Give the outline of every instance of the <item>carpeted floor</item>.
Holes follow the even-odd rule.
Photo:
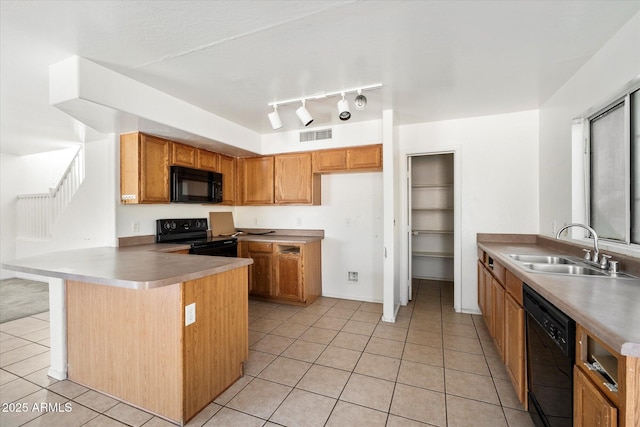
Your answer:
[[[48,283],[16,278],[0,280],[0,323],[2,323],[44,312],[49,310]]]

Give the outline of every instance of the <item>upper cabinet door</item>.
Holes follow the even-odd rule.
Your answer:
[[[220,154],[201,149],[197,149],[197,168],[214,172],[220,172],[219,167],[219,162]]]
[[[228,205],[234,205],[237,199],[236,194],[236,166],[237,162],[235,158],[230,157],[223,155],[219,155],[219,171],[223,176],[223,200],[221,204]]]
[[[166,140],[146,135],[140,135],[140,174],[139,178],[140,192],[140,203],[168,203],[170,200],[170,183],[169,170],[170,142]]]
[[[378,145],[371,145],[334,149],[315,151],[313,154],[313,173],[328,173],[362,172],[367,171],[382,171],[382,147],[379,143]]]
[[[274,203],[274,156],[266,156],[264,157],[257,157],[241,159],[241,168],[240,175],[242,183],[242,204],[247,205],[265,205]]]
[[[312,173],[312,153],[290,153],[290,154],[275,155],[275,204],[320,204],[320,176]]]
[[[324,150],[313,152],[313,173],[323,173],[341,171],[347,171],[347,149],[336,149],[334,150]]]
[[[170,202],[169,181],[169,167],[170,145],[169,141],[144,135],[136,132],[120,135],[120,180],[121,202],[126,204],[149,203],[166,203]]]
[[[381,145],[375,145],[371,146],[366,146],[349,148],[347,162],[349,170],[382,170],[382,149]]]
[[[196,166],[197,149],[195,147],[179,143],[174,142],[172,145],[172,155],[171,164],[174,165],[195,168]]]

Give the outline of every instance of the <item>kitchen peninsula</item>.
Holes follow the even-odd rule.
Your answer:
[[[128,248],[101,247],[52,253],[15,260],[2,265],[5,269],[50,277],[51,363],[50,375],[60,379],[66,378],[117,398],[179,424],[184,424],[241,376],[243,363],[248,357],[248,268],[252,259],[192,256]]]

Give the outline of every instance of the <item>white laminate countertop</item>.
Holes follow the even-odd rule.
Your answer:
[[[133,289],[150,289],[205,277],[252,264],[253,260],[245,258],[233,258],[176,254],[163,252],[182,249],[184,245],[145,245],[122,248],[103,247],[62,251],[13,260],[2,264],[4,269],[68,280],[74,280]]]
[[[524,268],[507,254],[549,254],[568,255],[562,251],[532,243],[502,242],[479,242],[477,245],[533,289],[616,351],[625,356],[640,357],[640,279],[599,278],[580,276],[570,276],[533,272]]]

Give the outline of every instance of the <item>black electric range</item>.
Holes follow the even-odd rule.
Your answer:
[[[189,254],[202,255],[232,257],[237,257],[237,238],[233,237],[208,237],[208,222],[207,218],[195,218],[191,219],[158,219],[156,222],[156,243],[176,243],[190,245]]]

